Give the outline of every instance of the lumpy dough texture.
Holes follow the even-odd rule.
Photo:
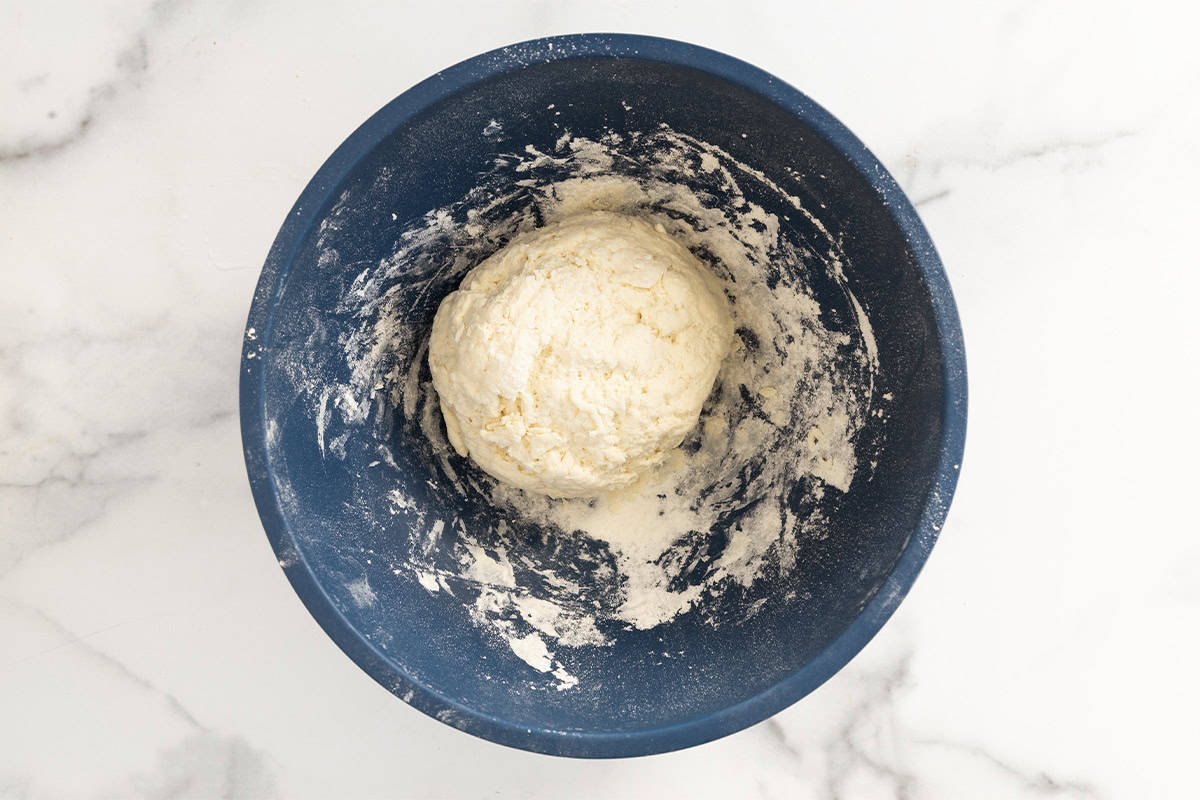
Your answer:
[[[492,476],[521,488],[558,497],[589,497],[631,484],[643,471],[661,462],[695,425],[734,335],[727,302],[713,273],[658,225],[630,216],[598,211],[578,214],[521,235],[473,269],[439,307],[432,328],[428,358],[450,441],[460,454],[469,456]]]

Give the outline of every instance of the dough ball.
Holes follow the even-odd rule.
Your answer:
[[[661,462],[694,426],[734,337],[728,306],[717,278],[658,224],[612,212],[595,211],[575,215],[521,235],[473,269],[439,307],[433,325],[428,358],[450,441],[460,454],[469,456],[492,476],[521,488],[557,497],[588,497],[631,484],[641,472]]]

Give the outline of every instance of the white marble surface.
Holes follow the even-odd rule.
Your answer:
[[[478,798],[653,797],[878,798],[1197,797],[1195,719],[1200,707],[1200,529],[1193,515],[1197,469],[1195,314],[1200,57],[1185,3],[826,4],[566,2],[376,4],[14,1],[0,9],[0,797]],[[949,269],[966,331],[972,395],[965,471],[942,540],[898,615],[853,663],[810,697],[758,727],[690,751],[636,760],[587,762],[535,756],[474,739],[411,710],[361,673],[321,632],[289,588],[261,532],[243,471],[236,414],[240,336],[259,267],[286,211],[319,164],[357,124],[403,89],[440,68],[491,47],[540,35],[587,30],[629,30],[690,40],[751,60],[811,94],[865,139],[916,200]]]

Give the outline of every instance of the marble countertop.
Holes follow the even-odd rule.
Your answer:
[[[1196,797],[1194,719],[1200,708],[1200,539],[1195,519],[1197,364],[1191,345],[1200,278],[1195,239],[1200,160],[1200,54],[1180,4],[1131,8],[1081,2],[870,4],[560,2],[393,4],[242,2],[17,2],[0,5],[0,710],[0,797],[477,798],[641,797],[886,798]],[[750,60],[809,93],[861,136],[915,199],[945,262],[960,306],[971,374],[970,430],[960,487],[941,540],[907,601],[863,653],[817,692],[768,721],[704,747],[638,760],[590,762],[536,756],[471,738],[396,701],[345,657],[310,618],[284,578],[261,530],[243,470],[236,410],[240,339],[257,274],[283,216],[317,167],[354,127],[396,94],[440,68],[492,47],[549,33],[625,30],[690,40]]]

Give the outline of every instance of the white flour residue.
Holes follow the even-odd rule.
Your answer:
[[[364,608],[372,606],[377,602],[377,596],[367,581],[366,577],[347,583],[347,589],[353,602],[360,608]]]
[[[409,526],[411,543],[392,571],[437,597],[458,605],[505,650],[565,691],[588,679],[571,651],[611,645],[620,629],[649,630],[694,611],[709,625],[740,624],[763,609],[762,587],[786,575],[804,555],[804,542],[825,536],[823,504],[848,491],[859,473],[858,435],[868,417],[879,356],[866,313],[845,284],[843,248],[801,202],[762,173],[714,146],[664,127],[649,132],[586,138],[564,132],[547,152],[531,144],[503,154],[461,202],[428,213],[402,230],[393,256],[361,271],[343,295],[338,311],[354,314],[362,325],[340,339],[349,378],[339,385],[297,386],[313,404],[320,450],[326,458],[344,458],[346,442],[330,434],[397,415],[429,464],[428,500],[416,500],[413,488],[400,486],[389,494],[389,511]],[[645,216],[685,244],[722,279],[741,344],[726,360],[698,426],[670,460],[629,488],[595,500],[553,500],[501,485],[455,454],[447,441],[425,362],[432,309],[466,272],[519,232],[591,208]],[[811,288],[816,281],[841,296],[842,315],[830,315]],[[781,217],[762,206],[764,201],[797,213]],[[380,447],[379,459],[396,468],[387,447]]]

